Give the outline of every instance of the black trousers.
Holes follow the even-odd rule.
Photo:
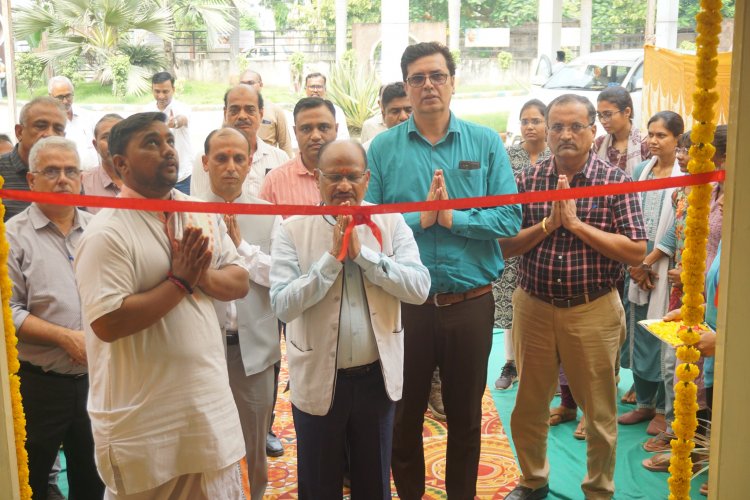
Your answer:
[[[94,446],[90,421],[86,408],[89,385],[88,376],[74,378],[40,373],[24,363],[19,371],[24,410],[26,417],[27,440],[26,445],[29,462],[30,483],[34,500],[46,500],[50,471],[62,444],[66,459],[70,500],[101,500],[104,493],[104,486],[97,472],[94,457]]]
[[[383,500],[391,498],[390,483],[390,471],[391,449],[395,405],[387,395],[380,366],[376,366],[365,374],[351,377],[338,374],[335,385],[335,393],[332,407],[326,415],[320,416],[308,414],[292,406],[295,429],[297,436],[298,470],[298,488],[300,500],[335,500],[343,498],[343,473],[345,465],[345,445],[350,451],[351,500]]]
[[[425,492],[425,463],[422,437],[424,417],[429,396],[434,368],[439,366],[443,401],[449,430],[448,435],[446,461],[446,491],[451,500],[473,499],[475,495],[481,444],[482,399],[487,380],[487,365],[492,343],[492,332],[494,320],[494,302],[492,292],[479,297],[445,307],[402,304],[405,349],[403,397],[397,404],[394,429],[392,467],[394,480],[399,496],[404,500],[420,500]]]

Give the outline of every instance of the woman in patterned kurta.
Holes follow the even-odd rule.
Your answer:
[[[673,212],[670,190],[644,192],[642,196],[642,208],[648,236],[647,255],[642,265],[628,268],[623,298],[626,314],[628,337],[621,350],[621,366],[632,369],[638,408],[619,417],[618,422],[625,425],[652,420],[647,432],[654,435],[664,430],[665,392],[662,369],[662,342],[647,332],[637,321],[647,319],[660,319],[668,310],[668,285],[666,281],[669,259],[656,245],[673,226]],[[649,120],[648,128],[649,146],[654,157],[650,160],[639,165],[634,169],[633,178],[639,180],[662,178],[681,174],[676,159],[677,142],[684,129],[684,122],[680,116],[670,111],[661,111]]]
[[[510,146],[507,150],[512,168],[515,174],[519,173],[523,168],[550,157],[550,151],[546,144],[546,131],[545,118],[546,106],[541,101],[534,99],[525,103],[520,112],[522,142],[518,145]],[[496,388],[504,390],[510,388],[517,379],[514,354],[510,331],[512,320],[511,296],[516,287],[518,257],[505,259],[505,268],[500,278],[493,283],[493,291],[495,299],[495,326],[504,329],[506,363],[501,371],[500,377],[495,382]]]

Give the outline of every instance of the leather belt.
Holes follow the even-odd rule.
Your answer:
[[[433,305],[436,307],[444,307],[482,296],[492,291],[492,284],[487,284],[464,292],[454,293],[437,293],[427,297],[425,304]]]
[[[230,330],[226,330],[226,339],[227,345],[239,345],[239,336],[237,331]]]
[[[80,379],[86,377],[88,373],[72,374],[64,374],[52,371],[46,371],[40,367],[26,361],[20,361],[20,367],[26,371],[37,374],[41,375],[54,377],[58,378],[75,379]]]
[[[339,369],[337,371],[340,376],[347,378],[353,378],[360,377],[366,375],[376,369],[379,369],[380,362],[375,360],[375,362],[365,365],[358,366],[349,368]]]
[[[532,296],[537,299],[559,308],[571,308],[591,302],[606,295],[612,291],[612,288],[603,288],[592,292],[577,295],[569,298],[558,298],[531,293]]]

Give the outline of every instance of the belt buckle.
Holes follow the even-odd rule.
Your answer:
[[[451,305],[453,305],[449,303],[445,304],[439,304],[438,301],[438,295],[446,294],[446,292],[443,292],[439,293],[435,293],[433,296],[433,304],[434,306],[439,308],[446,307]]]

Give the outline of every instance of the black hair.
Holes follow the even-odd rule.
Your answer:
[[[545,115],[545,119],[548,125],[549,123],[549,114],[554,106],[563,105],[573,103],[583,104],[587,110],[589,124],[593,124],[595,122],[596,114],[596,110],[591,102],[585,97],[574,94],[563,94],[554,99],[547,107],[547,111]]]
[[[13,143],[10,137],[6,134],[0,134],[0,142],[7,142],[11,144],[13,144]]]
[[[293,111],[293,116],[296,123],[296,118],[299,112],[324,106],[329,110],[335,121],[336,115],[334,106],[331,101],[317,97],[306,97],[299,100],[296,104]]]
[[[223,99],[225,109],[228,105],[228,96],[230,92],[238,88],[247,88],[257,93],[258,99],[258,106],[260,110],[264,110],[264,101],[262,96],[260,92],[256,91],[254,88],[249,85],[245,84],[240,84],[230,88],[225,92]]]
[[[541,100],[537,99],[531,99],[524,104],[521,109],[519,115],[519,119],[526,109],[533,107],[537,109],[543,117],[546,116],[547,107]]]
[[[175,83],[175,79],[169,72],[163,71],[165,72],[161,72],[155,73],[152,77],[152,84],[157,84],[170,81],[173,87]]]
[[[121,115],[114,113],[108,113],[101,117],[97,122],[94,128],[94,138],[98,137],[98,130],[101,124],[105,122],[117,120],[118,121],[124,120]]]
[[[664,122],[665,128],[675,137],[680,137],[684,131],[684,122],[682,118],[679,114],[672,111],[660,111],[653,115],[649,120],[647,124],[647,127],[653,123],[660,120]]]
[[[455,61],[448,47],[438,42],[424,42],[408,46],[403,53],[401,60],[401,67],[403,80],[406,81],[408,74],[408,66],[418,59],[438,53],[444,56],[450,76],[454,76],[456,71],[456,66]]]
[[[248,144],[248,151],[249,153],[250,145],[248,140],[244,133],[232,127],[228,127],[223,127],[212,131],[208,134],[204,142],[204,154],[208,155],[210,151],[210,142],[213,137],[218,133],[225,130],[233,130],[237,131]]]
[[[692,132],[688,131],[682,134],[678,139],[678,147],[681,147],[690,148],[692,144],[691,137],[690,138],[691,133]]]
[[[135,133],[140,131],[145,128],[151,123],[155,121],[166,123],[167,119],[166,113],[158,112],[145,112],[141,113],[137,113],[115,124],[111,130],[108,142],[108,147],[111,155],[124,154],[131,138]]]
[[[720,157],[726,156],[727,146],[727,137],[728,129],[727,125],[718,125],[715,130],[714,135],[714,139],[712,143],[716,150],[715,156]]]
[[[611,86],[613,87],[608,87],[601,91],[597,99],[597,103],[604,101],[608,102],[616,106],[619,111],[624,112],[626,108],[630,108],[631,112],[630,119],[632,123],[634,108],[632,98],[627,90],[621,86]]]
[[[557,51],[556,52],[556,60],[560,62],[565,62],[565,53],[563,50],[559,50]]]
[[[403,82],[396,82],[385,85],[385,86],[382,92],[381,101],[382,108],[385,109],[391,101],[398,98],[402,98],[406,97],[405,87]]]
[[[326,76],[319,72],[312,72],[314,73],[309,73],[305,78],[305,85],[307,85],[309,79],[321,77],[323,79],[324,85],[324,87],[327,83],[327,79]]]

